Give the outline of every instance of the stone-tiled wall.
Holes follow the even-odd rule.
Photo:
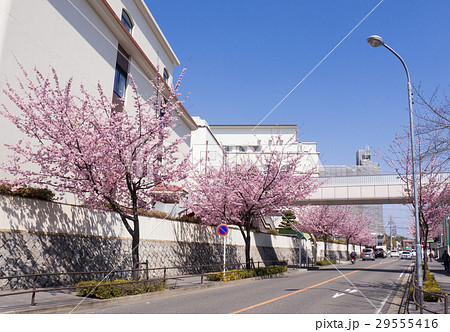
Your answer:
[[[82,207],[13,197],[0,196],[0,277],[23,274],[40,273],[69,272],[121,269],[129,269],[131,265],[131,239],[117,214],[86,209]],[[148,261],[149,267],[154,268],[178,266],[191,266],[223,264],[223,238],[217,235],[215,226],[206,226],[169,220],[140,217],[140,262]],[[287,260],[291,264],[298,264],[298,250],[299,240],[295,237],[279,236],[260,233],[251,233],[251,256],[255,262],[262,261],[269,265],[271,261],[280,261]],[[230,225],[230,231],[226,238],[226,251],[227,263],[245,263],[244,240],[238,228]],[[0,279],[0,289],[23,287],[31,285],[31,279]],[[340,257],[344,257],[345,245],[328,244],[329,254],[333,252]],[[53,276],[39,279],[38,286],[48,286],[63,282]],[[181,268],[167,271],[167,275],[201,272],[197,269]],[[93,278],[92,276],[72,277],[71,281]],[[311,243],[303,243],[308,245],[308,256],[312,256]],[[318,259],[321,259],[322,247],[318,244]],[[153,272],[152,276],[161,276],[162,270]],[[130,277],[126,274],[120,275],[116,273],[114,277]],[[95,278],[100,280],[104,275],[98,274]],[[303,247],[302,256],[306,253]]]
[[[37,273],[96,271],[127,269],[131,268],[131,240],[114,238],[60,234],[47,234],[36,232],[2,231],[0,235],[0,276],[6,276]],[[197,243],[148,240],[142,240],[140,246],[140,259],[143,263],[148,260],[148,266],[154,268],[180,266],[186,268],[169,269],[166,275],[173,275],[187,273],[200,273],[198,265],[223,264],[223,245],[219,244]],[[298,251],[292,248],[252,247],[252,257],[254,261],[266,261],[283,260],[298,261]],[[106,274],[99,274],[94,277],[85,275],[58,277],[39,277],[38,286],[51,286],[61,284],[67,281],[74,282],[96,278],[99,279]],[[227,245],[226,253],[227,263],[245,262],[244,246]],[[31,287],[33,278],[11,279],[0,279],[0,289]],[[162,270],[155,270],[150,272],[150,276],[162,276]],[[113,277],[130,278],[129,273],[117,274]],[[195,265],[197,268],[188,268]]]

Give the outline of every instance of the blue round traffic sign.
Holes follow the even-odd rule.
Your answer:
[[[221,236],[226,236],[228,234],[229,230],[227,225],[223,224],[222,224],[217,227],[217,233]]]

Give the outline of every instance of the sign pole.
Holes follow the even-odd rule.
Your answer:
[[[225,238],[229,231],[228,227],[224,224],[222,224],[217,227],[217,232],[219,236],[223,237],[223,275],[225,278],[226,264],[226,240]]]
[[[223,238],[223,262],[224,266],[223,271],[223,275],[225,278],[226,262],[226,246],[225,241],[226,237],[224,235]]]

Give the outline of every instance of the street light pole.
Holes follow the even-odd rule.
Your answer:
[[[420,242],[420,232],[418,212],[418,197],[417,192],[416,169],[416,159],[414,135],[413,113],[412,108],[412,97],[410,77],[408,69],[404,61],[399,54],[395,52],[392,48],[387,45],[381,37],[376,35],[373,35],[367,38],[367,42],[373,47],[383,46],[396,56],[401,62],[405,70],[407,78],[407,83],[409,107],[409,114],[411,146],[412,170],[413,183],[414,193],[414,215],[415,219],[416,241],[416,269],[419,289],[422,290],[423,288],[422,265],[422,248]]]

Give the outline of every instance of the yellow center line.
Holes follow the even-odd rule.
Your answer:
[[[346,276],[365,270],[381,264],[390,263],[394,262],[400,259],[401,258],[398,258],[393,261],[379,263],[363,268],[359,270],[353,271],[346,274],[335,277],[308,287],[286,294],[282,296],[278,297],[259,303],[239,310],[229,313],[230,314],[236,314],[255,308],[269,303],[274,302],[287,297],[297,294],[302,292],[322,285]]]

